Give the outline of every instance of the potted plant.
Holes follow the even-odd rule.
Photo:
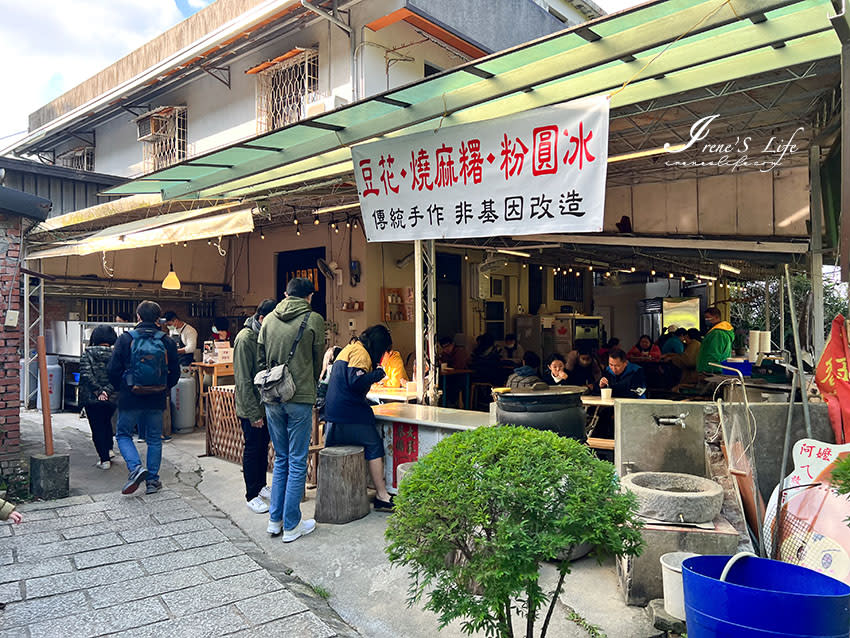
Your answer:
[[[544,637],[570,565],[570,549],[582,544],[592,544],[599,559],[607,555],[637,555],[642,547],[634,496],[621,492],[612,464],[596,459],[584,445],[550,432],[511,426],[497,426],[456,433],[439,444],[413,467],[400,487],[395,510],[387,528],[387,552],[392,563],[410,567],[409,606],[427,597],[425,608],[437,612],[441,629],[454,619],[463,619],[463,630],[469,634],[480,631],[503,638],[514,637],[512,617],[515,613],[525,618],[525,637],[533,638],[535,622],[549,602],[539,637]],[[545,593],[539,583],[539,566],[542,561],[556,561],[560,579],[554,592]]]

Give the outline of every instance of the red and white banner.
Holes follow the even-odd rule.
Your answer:
[[[829,417],[835,434],[836,442],[840,444],[850,443],[850,345],[844,317],[840,314],[832,321],[831,332],[815,372],[815,380],[827,404]]]
[[[363,220],[368,241],[396,241],[553,233],[598,232],[602,230],[607,162],[609,100],[603,96],[537,109],[521,114],[355,146],[352,155]]]

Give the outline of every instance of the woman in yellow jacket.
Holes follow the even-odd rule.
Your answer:
[[[402,358],[398,350],[392,350],[384,355],[381,360],[379,365],[384,369],[386,376],[380,383],[383,387],[390,388],[398,388],[408,381]]]

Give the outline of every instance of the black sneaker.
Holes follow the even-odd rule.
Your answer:
[[[136,491],[140,484],[146,479],[147,471],[143,466],[140,466],[130,473],[128,480],[122,489],[122,494],[131,494]]]
[[[156,480],[157,481],[151,481],[147,482],[146,489],[145,493],[148,495],[157,493],[161,490],[162,486],[160,481]]]
[[[394,498],[395,497],[391,496],[389,501],[385,501],[380,499],[376,496],[373,501],[373,507],[375,511],[384,512],[394,512]]]

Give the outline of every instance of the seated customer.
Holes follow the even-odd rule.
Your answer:
[[[662,355],[671,354],[676,354],[684,352],[684,340],[688,331],[683,328],[677,328],[673,336],[666,339],[662,346],[660,344]]]
[[[540,359],[538,355],[533,352],[529,351],[524,353],[523,360],[524,365],[517,368],[514,371],[507,379],[507,386],[513,389],[530,389],[536,384],[541,383],[545,383],[538,375],[538,371],[540,364]]]
[[[376,428],[374,414],[366,398],[372,384],[383,379],[385,372],[378,365],[382,357],[392,349],[392,341],[389,330],[381,325],[375,325],[365,330],[355,342],[343,348],[333,364],[328,385],[325,410],[326,422],[326,446],[359,445],[364,447],[369,471],[376,489],[374,507],[376,511],[393,511],[392,499],[386,489],[383,468],[384,447],[382,438]]]
[[[613,349],[609,354],[609,364],[598,384],[599,388],[611,388],[613,398],[646,398],[646,392],[647,386],[643,369],[639,366],[628,361],[626,354],[620,349]]]
[[[501,353],[495,345],[495,339],[491,333],[485,333],[477,337],[477,345],[470,357],[468,363],[469,366],[474,372],[472,381],[485,382],[495,386],[500,385],[504,378],[500,370]]]
[[[568,385],[568,375],[565,369],[565,358],[560,354],[556,352],[551,355],[547,360],[548,375],[545,375],[545,381],[550,385]]]
[[[451,336],[444,336],[439,339],[440,350],[439,359],[440,363],[445,363],[449,368],[458,369],[466,369],[469,357],[465,348],[455,344]]]
[[[523,360],[524,350],[521,345],[518,344],[516,334],[514,333],[505,334],[503,350],[502,352],[503,360],[515,362],[519,366]]]
[[[592,388],[600,379],[602,375],[602,371],[600,365],[593,356],[593,347],[590,343],[584,342],[579,345],[577,349],[570,352],[567,357],[565,366],[568,376],[568,385],[585,386]]]
[[[612,350],[620,347],[620,342],[619,338],[613,337],[602,347],[598,349],[597,356],[598,361],[602,362],[606,362],[608,359],[608,353]]]
[[[699,382],[699,376],[696,368],[701,346],[700,338],[701,334],[699,330],[695,328],[687,329],[684,339],[684,351],[681,353],[663,355],[662,359],[668,361],[681,371],[681,376],[678,384],[692,385]]]
[[[661,356],[661,352],[657,345],[653,344],[652,340],[649,335],[642,335],[639,340],[627,355],[629,360],[638,359],[646,359],[659,360]]]
[[[390,388],[399,388],[409,380],[400,353],[396,350],[392,350],[384,355],[379,364],[385,371],[386,376],[380,383],[383,387]]]

